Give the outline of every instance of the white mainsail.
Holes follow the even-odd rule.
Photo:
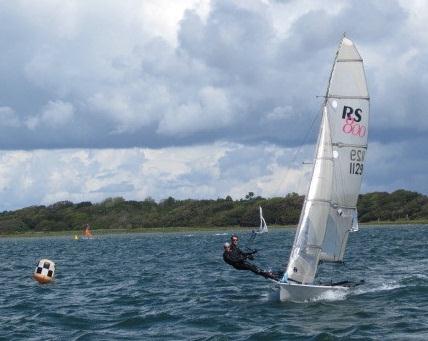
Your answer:
[[[298,283],[311,284],[314,280],[319,261],[342,261],[350,230],[356,226],[356,207],[360,189],[367,143],[369,112],[369,97],[362,59],[352,41],[344,37],[339,46],[331,73],[323,108],[323,116],[317,145],[317,149],[310,186],[305,200],[286,272],[287,279]]]
[[[260,223],[259,230],[255,232],[258,233],[266,233],[268,232],[268,228],[265,220],[262,213],[262,208],[263,207],[259,206],[260,216]]]

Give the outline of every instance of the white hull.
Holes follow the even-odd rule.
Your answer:
[[[337,296],[346,295],[349,291],[349,287],[339,286],[308,285],[301,284],[279,283],[280,289],[280,301],[289,301],[302,302],[321,298],[327,298]]]

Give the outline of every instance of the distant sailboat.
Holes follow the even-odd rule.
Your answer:
[[[315,285],[314,282],[319,262],[343,262],[349,232],[358,229],[357,212],[356,207],[361,184],[365,156],[367,148],[367,141],[369,114],[369,97],[362,58],[351,40],[344,37],[338,47],[323,106],[322,120],[318,138],[312,176],[301,214],[289,260],[287,270],[279,283],[281,300],[293,300],[302,301],[318,297],[328,291],[347,293],[351,284],[346,281],[330,285]]]
[[[252,230],[252,232],[249,239],[249,243],[252,243],[255,239],[255,237],[259,234],[267,233],[268,231],[268,227],[262,213],[262,207],[260,206],[259,205],[260,224],[259,228],[256,230]]]
[[[259,205],[260,219],[260,224],[259,229],[254,232],[259,234],[263,233],[267,233],[268,231],[268,227],[265,220],[263,216],[262,209],[261,205],[260,207]]]

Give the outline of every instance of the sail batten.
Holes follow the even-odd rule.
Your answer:
[[[342,262],[344,256],[349,232],[354,230],[357,202],[360,189],[367,143],[369,107],[369,97],[362,59],[353,42],[345,37],[340,43],[330,75],[323,107],[323,116],[316,149],[316,156],[313,167],[311,182],[306,196],[289,261],[287,271],[288,278],[297,282],[309,284],[313,283],[319,261],[327,261]]]
[[[351,62],[363,62],[363,59],[338,59],[337,58],[336,63]]]
[[[332,146],[335,146],[339,148],[348,147],[356,147],[366,149],[368,148],[368,145],[352,144],[348,144],[340,142],[335,142],[337,143],[332,143]]]
[[[360,99],[369,101],[370,99],[370,97],[366,96],[343,96],[332,94],[329,95],[324,97],[327,98],[345,99]]]
[[[316,198],[311,198],[313,199],[308,199],[307,202],[315,202],[326,203],[331,204],[331,200],[328,200]]]

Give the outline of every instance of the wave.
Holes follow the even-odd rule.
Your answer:
[[[346,299],[349,295],[351,293],[347,292],[342,292],[331,290],[332,291],[327,291],[316,298],[310,300],[307,302],[331,301],[342,301]]]
[[[286,301],[281,301],[280,296],[280,290],[279,290],[275,288],[266,294],[263,295],[263,298],[269,302],[279,302],[284,303],[288,302],[299,303],[307,303],[323,301],[342,301],[346,299],[349,294],[349,292],[340,292],[333,290],[329,290],[318,296],[318,297],[302,301],[292,301],[294,300]]]
[[[368,293],[373,293],[393,290],[404,287],[404,286],[395,281],[391,281],[383,283],[377,284],[366,283],[366,284],[356,288],[356,289],[352,290],[353,295],[360,295]]]

